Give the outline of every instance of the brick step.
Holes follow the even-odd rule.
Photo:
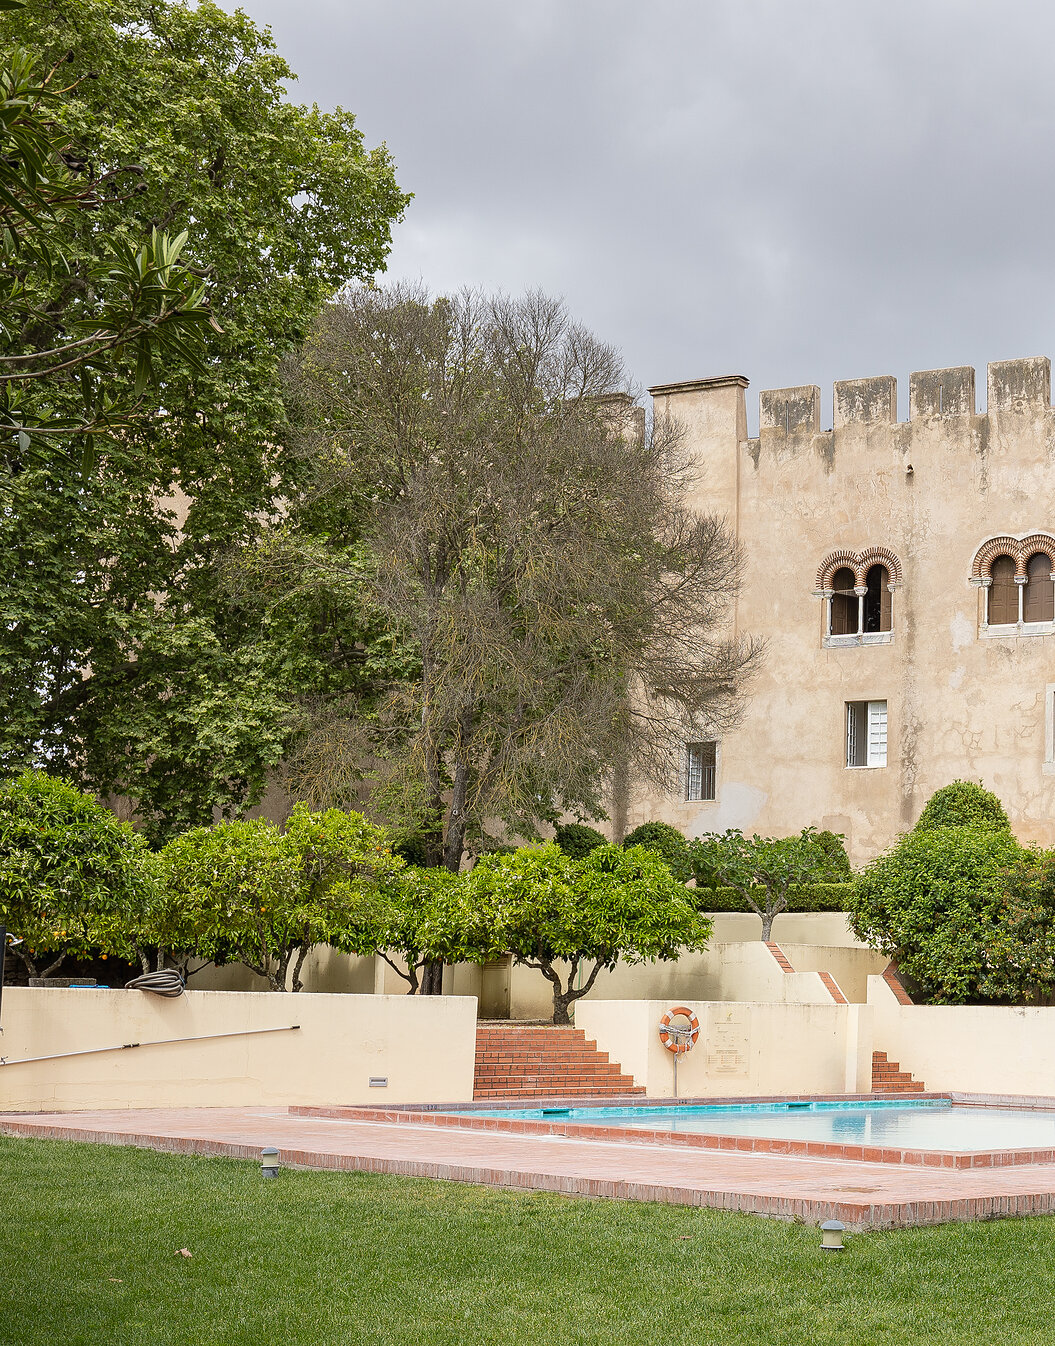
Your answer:
[[[639,1097],[645,1094],[644,1088],[639,1086],[630,1086],[622,1088],[604,1090],[590,1089],[575,1090],[563,1089],[556,1093],[551,1089],[484,1089],[475,1091],[474,1101],[526,1099],[536,1100],[549,1099],[616,1099],[626,1097]]]
[[[583,1030],[570,1027],[526,1026],[490,1024],[477,1027],[474,1096],[478,1099],[530,1099],[562,1097],[610,1097],[644,1092],[607,1053],[598,1051],[595,1041],[587,1039]]]
[[[476,1052],[476,1059],[498,1062],[533,1060],[543,1059],[559,1063],[587,1060],[602,1060],[607,1064],[610,1059],[608,1053],[594,1051],[576,1050],[547,1052],[543,1050],[532,1050],[520,1051],[513,1049],[500,1050],[496,1049],[485,1049]]]
[[[619,1065],[606,1059],[583,1057],[559,1059],[555,1061],[551,1057],[539,1056],[500,1058],[476,1058],[476,1070],[504,1070],[543,1066],[552,1069],[562,1069],[575,1070],[588,1068],[604,1071],[614,1069],[619,1071]]]
[[[609,1073],[601,1074],[594,1072],[577,1072],[573,1073],[539,1070],[518,1072],[498,1072],[491,1074],[480,1074],[475,1077],[480,1085],[495,1082],[514,1082],[518,1083],[537,1080],[551,1080],[558,1086],[563,1082],[593,1082],[600,1085],[627,1078],[621,1071],[616,1070]]]
[[[901,1070],[899,1062],[891,1061],[885,1051],[873,1051],[871,1092],[892,1093],[925,1093],[925,1084],[914,1079],[910,1072]]]

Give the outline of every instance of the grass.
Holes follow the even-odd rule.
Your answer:
[[[684,1346],[855,1343],[1022,1343],[1047,1340],[1055,1310],[1055,1219],[1032,1219],[855,1235],[844,1254],[821,1254],[816,1228],[674,1206],[592,1201],[371,1175],[287,1171],[265,1183],[254,1164],[216,1158],[184,1158],[125,1148],[0,1138],[0,1342],[29,1346],[302,1346],[478,1346]]]

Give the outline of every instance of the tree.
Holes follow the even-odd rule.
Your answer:
[[[320,943],[347,948],[370,921],[370,910],[381,901],[382,886],[392,883],[403,863],[389,849],[387,833],[358,814],[332,810],[317,814],[300,804],[292,812],[284,832],[268,820],[234,821],[192,830],[170,841],[159,856],[165,897],[143,935],[145,942],[158,944],[180,963],[192,955],[204,960],[238,961],[265,979],[271,991],[285,991],[288,978],[292,991],[302,990],[301,972],[308,953]]]
[[[631,831],[623,840],[624,847],[640,845],[658,855],[665,861],[675,878],[684,883],[691,877],[691,864],[688,844],[684,836],[677,828],[663,822],[650,822],[641,825]]]
[[[373,606],[417,651],[417,675],[393,687],[374,719],[359,722],[392,800],[402,789],[408,811],[418,810],[429,861],[455,871],[495,824],[512,836],[533,837],[563,812],[600,817],[614,761],[669,783],[684,736],[693,725],[726,723],[735,715],[740,681],[758,650],[719,634],[728,603],[739,582],[741,557],[722,521],[684,511],[677,499],[683,479],[674,434],[645,434],[617,354],[574,323],[562,305],[535,293],[516,300],[467,293],[434,300],[418,287],[353,288],[323,312],[289,378],[304,453],[315,469],[313,501],[325,496],[356,517],[372,566],[358,571]],[[283,536],[292,573],[317,578],[338,593],[351,581],[345,559],[295,513]],[[343,757],[334,766],[339,779],[350,769]]]
[[[230,607],[219,576],[229,549],[252,543],[295,488],[302,465],[286,444],[278,365],[303,338],[320,306],[348,279],[369,279],[384,265],[392,224],[406,206],[385,147],[367,151],[350,114],[295,106],[285,99],[284,82],[293,77],[269,38],[243,14],[167,0],[56,0],[2,16],[3,42],[37,52],[45,70],[64,60],[63,129],[96,183],[136,181],[143,191],[100,191],[94,209],[69,211],[49,226],[49,245],[63,266],[34,269],[32,301],[62,327],[82,318],[102,239],[137,256],[157,231],[188,234],[181,261],[206,287],[220,330],[202,327],[203,351],[197,365],[173,349],[155,366],[156,386],[137,389],[135,361],[107,369],[104,394],[119,406],[137,397],[138,418],[115,435],[95,435],[97,464],[89,493],[76,461],[14,454],[0,469],[0,766],[12,771],[39,761],[102,792],[129,797],[155,840],[258,799],[283,750],[303,663],[323,664],[326,638],[313,627],[314,611],[286,611],[262,623]],[[43,380],[55,419],[84,415],[80,381]]]
[[[711,921],[694,910],[683,886],[674,879],[664,862],[642,847],[599,846],[577,861],[567,856],[554,843],[537,848],[521,848],[510,856],[484,856],[462,880],[468,907],[474,914],[476,933],[465,938],[466,950],[475,942],[474,959],[480,961],[510,953],[516,962],[539,970],[553,986],[554,1024],[569,1024],[569,1006],[591,990],[601,969],[612,969],[620,959],[632,963],[676,958],[682,951],[704,949],[711,933]],[[585,974],[581,986],[576,984],[581,968]]]
[[[474,941],[475,921],[466,906],[459,877],[442,868],[424,868],[407,866],[387,884],[380,900],[363,909],[362,918],[334,941],[342,951],[364,955],[377,955],[408,983],[408,994],[418,994],[421,988],[421,974],[433,962],[467,961],[476,949]]]
[[[1055,952],[1050,940],[1051,908],[1045,918],[1040,909],[1048,903],[1050,868],[1021,847],[1009,830],[974,827],[938,827],[907,833],[891,849],[868,865],[855,881],[848,910],[852,927],[859,938],[891,957],[919,995],[932,1002],[954,1004],[1007,993],[1011,984],[1035,981],[1036,949],[1026,949],[1047,924],[1042,943]],[[1050,963],[1043,979],[1050,981]]]
[[[597,830],[581,823],[571,823],[556,825],[554,840],[556,845],[567,855],[574,859],[579,859],[598,847],[607,844],[607,839]]]
[[[29,771],[0,787],[0,922],[25,941],[12,951],[24,961],[32,976],[53,974],[67,957],[83,957],[100,952],[125,958],[134,956],[136,934],[157,893],[154,862],[142,838],[93,797],[41,772]]]
[[[833,863],[827,846],[818,840],[818,833],[811,826],[795,836],[785,838],[745,837],[739,829],[732,829],[722,834],[706,834],[690,843],[692,863],[700,887],[723,885],[734,889],[762,920],[762,940],[770,941],[775,917],[787,909],[792,888],[803,883],[836,881],[843,876],[837,860]]]
[[[154,359],[158,354],[178,357],[191,368],[202,368],[195,340],[200,324],[211,322],[204,283],[178,264],[188,233],[172,238],[154,228],[137,244],[124,237],[97,237],[94,255],[81,259],[80,269],[70,266],[68,225],[99,210],[107,198],[128,201],[144,188],[139,165],[100,173],[85,157],[58,119],[77,85],[63,87],[60,75],[66,62],[41,75],[32,54],[16,49],[0,68],[0,337],[0,443],[8,463],[27,460],[36,440],[86,444],[86,436],[126,425],[155,376]],[[55,412],[71,391],[80,398],[79,405]],[[66,294],[64,306],[55,304],[56,282]],[[114,374],[127,376],[117,381],[123,396],[108,387]]]
[[[918,832],[947,827],[973,827],[997,831],[1011,831],[1010,821],[998,797],[978,783],[957,781],[936,791],[927,802],[914,829]]]

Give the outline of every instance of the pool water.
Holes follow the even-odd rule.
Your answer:
[[[455,1115],[575,1123],[679,1132],[771,1138],[903,1149],[960,1152],[1055,1148],[1055,1112],[953,1105],[947,1100],[921,1100],[913,1102],[830,1102],[606,1108],[464,1110]]]

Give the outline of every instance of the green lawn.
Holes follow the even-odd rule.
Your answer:
[[[817,1230],[764,1219],[654,1205],[593,1201],[368,1175],[283,1171],[275,1182],[263,1182],[256,1165],[221,1159],[186,1159],[130,1149],[0,1138],[3,1214],[0,1229],[0,1343],[39,1346],[292,1346],[340,1343],[386,1346],[551,1346],[708,1346],[712,1343],[778,1343],[1003,1344],[1051,1340],[1055,1315],[1055,1220],[1034,1219],[853,1236],[844,1254],[821,1254]]]

